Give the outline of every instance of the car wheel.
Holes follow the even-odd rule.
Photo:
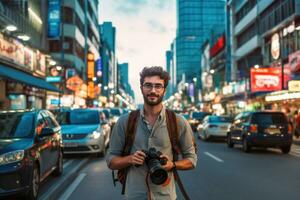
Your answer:
[[[56,168],[53,173],[54,176],[60,176],[63,172],[63,154],[61,150],[60,151],[59,156],[56,166]]]
[[[282,153],[286,154],[290,152],[291,146],[283,146],[285,147],[281,147],[281,149]]]
[[[32,178],[30,185],[30,188],[28,193],[26,197],[27,200],[36,200],[38,196],[39,188],[40,179],[39,168],[37,164],[34,164]]]
[[[234,143],[232,142],[230,134],[228,134],[227,137],[227,145],[229,148],[233,148],[234,147]]]
[[[207,135],[206,131],[203,131],[204,141],[209,141],[210,139],[211,138]]]
[[[252,150],[251,149],[250,145],[249,145],[247,140],[245,136],[243,139],[243,151],[247,153],[248,153]]]

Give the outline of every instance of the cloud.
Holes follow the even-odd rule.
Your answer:
[[[154,2],[154,6],[159,9],[162,10],[166,9],[170,6],[170,2],[173,2],[169,0],[151,0]]]
[[[144,7],[148,4],[148,0],[114,0],[115,7],[114,9],[117,13],[127,15],[131,15],[135,16],[135,15],[139,14],[139,13],[143,7]]]
[[[162,33],[166,33],[167,31],[167,27],[165,25],[154,19],[151,19],[147,21],[147,22],[153,32],[154,29],[156,32]]]

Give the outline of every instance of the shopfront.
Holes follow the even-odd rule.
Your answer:
[[[17,40],[6,36],[0,33],[0,91],[0,109],[15,109],[38,108],[45,108],[46,91],[50,91],[59,92],[59,90],[54,86],[45,81],[46,65],[46,55],[42,53],[37,49],[33,49],[26,46]]]

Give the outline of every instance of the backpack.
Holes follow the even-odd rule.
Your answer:
[[[176,118],[176,114],[173,111],[166,109],[167,125],[168,132],[170,140],[172,147],[173,157],[173,161],[174,161],[178,160],[178,156],[181,152],[179,143],[178,122],[178,118]],[[130,113],[129,116],[125,134],[125,144],[123,149],[122,156],[126,156],[129,155],[135,139],[135,135],[137,124],[137,122],[140,112],[139,110],[135,110]],[[114,185],[116,185],[115,182],[118,181],[122,184],[122,194],[125,194],[126,179],[128,168],[125,168],[118,170],[116,179],[113,170],[112,173]],[[173,169],[174,178],[178,185],[185,199],[188,200],[190,199],[187,194],[179,177],[178,173],[176,169]],[[193,144],[195,148],[195,152],[197,152],[197,148],[194,139],[193,140]],[[173,125],[176,124],[176,126]]]

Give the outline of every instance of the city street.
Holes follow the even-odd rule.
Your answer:
[[[181,173],[182,180],[187,190],[190,195],[191,199],[221,200],[246,200],[251,199],[294,200],[299,199],[299,189],[300,181],[299,177],[300,163],[300,145],[293,145],[290,153],[286,155],[275,149],[255,149],[249,154],[243,152],[240,146],[232,149],[227,148],[226,144],[222,142],[204,142],[197,139],[198,147],[198,154],[199,158],[197,168],[191,171]],[[59,199],[79,200],[83,199],[87,200],[106,199],[122,199],[120,184],[114,189],[111,172],[107,167],[104,158],[93,158],[79,173],[77,177],[62,194]],[[178,191],[179,199],[183,199]]]

